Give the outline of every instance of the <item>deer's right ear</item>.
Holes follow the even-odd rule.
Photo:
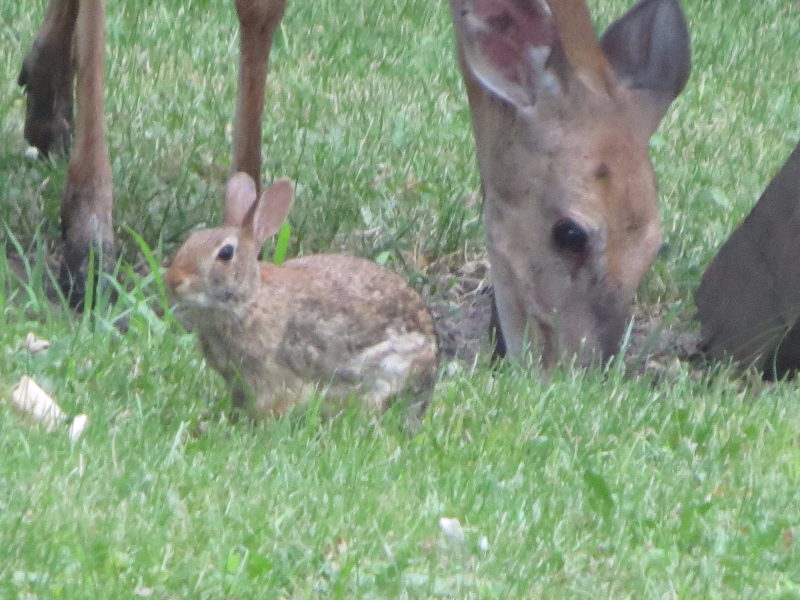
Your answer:
[[[548,76],[545,66],[554,48],[559,45],[555,23],[550,12],[544,3],[539,0],[451,0],[451,7],[457,43],[460,49],[462,64],[480,84],[492,93],[519,108],[531,106],[535,103],[538,90],[546,83],[541,80]]]
[[[278,233],[287,217],[293,201],[293,190],[291,180],[287,178],[282,178],[277,180],[265,190],[262,193],[258,201],[251,211],[246,214],[242,228],[245,233],[251,235],[257,247],[262,246],[266,239]]]
[[[240,227],[244,220],[245,215],[254,203],[257,197],[256,187],[254,182],[248,174],[243,172],[236,172],[228,181],[226,189],[226,197],[223,222],[225,227]]]

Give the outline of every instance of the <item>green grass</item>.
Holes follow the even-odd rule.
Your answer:
[[[319,422],[312,407],[304,418],[245,426],[225,421],[225,388],[172,317],[158,318],[151,308],[160,295],[153,278],[134,278],[127,263],[121,268],[137,286],[91,319],[54,306],[38,290],[21,287],[0,258],[0,598],[424,598],[800,598],[800,558],[793,539],[800,525],[800,404],[793,384],[772,385],[681,365],[661,380],[626,375],[613,366],[605,372],[557,371],[550,382],[515,368],[462,367],[441,380],[421,434],[407,438],[398,413],[370,421],[355,410],[329,422]],[[446,257],[455,264],[484,253],[479,207],[466,201],[478,188],[468,110],[452,51],[452,33],[445,1],[292,2],[273,50],[264,131],[264,180],[289,175],[298,185],[288,256],[341,247],[419,276],[428,261]],[[652,142],[667,250],[641,284],[638,307],[649,311],[680,303],[686,320],[702,270],[800,139],[800,83],[796,74],[800,13],[795,2],[764,0],[755,11],[748,3],[685,1],[694,50],[693,77]],[[191,229],[220,222],[223,184],[229,170],[236,59],[235,17],[228,2],[109,2],[107,107],[120,249],[129,263],[144,262],[131,230],[169,255]],[[0,218],[27,249],[57,238],[64,160],[28,162],[22,137],[23,98],[15,83],[18,69],[45,4],[12,0],[0,6]],[[92,423],[81,441],[29,429],[12,416],[7,399],[22,374],[33,376],[71,414],[87,412]],[[29,330],[52,341],[52,348],[33,357],[20,346]],[[599,0],[591,8],[604,25],[623,10],[626,2]],[[448,538],[438,526],[441,517],[458,518],[464,528],[464,542]],[[123,314],[131,324],[124,335],[112,325]]]

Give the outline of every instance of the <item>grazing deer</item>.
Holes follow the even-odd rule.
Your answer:
[[[528,343],[539,349],[545,367],[574,352],[586,364],[597,352],[604,357],[616,352],[637,283],[652,261],[660,241],[656,190],[646,142],[689,76],[689,37],[678,0],[643,0],[609,28],[598,44],[584,0],[514,0],[451,0],[459,58],[468,93],[485,201],[486,230],[500,325],[510,356],[519,357]],[[92,249],[108,262],[113,255],[111,172],[103,126],[104,0],[51,0],[43,23],[24,62],[19,81],[28,94],[25,136],[44,153],[71,139],[73,82],[77,68],[77,121],[62,208],[62,230],[65,246],[60,282],[77,304],[82,300]],[[272,39],[285,10],[285,0],[235,0],[242,35],[232,167],[259,181],[262,116],[266,73]]]
[[[610,27],[598,42],[585,0],[451,0],[458,56],[468,94],[484,200],[484,217],[497,313],[504,343],[510,357],[520,357],[528,346],[537,349],[544,367],[550,367],[561,357],[575,355],[580,365],[615,354],[618,349],[638,282],[652,262],[660,244],[657,192],[647,144],[670,104],[684,87],[690,72],[690,47],[686,23],[678,0],[642,0]]]
[[[74,304],[80,304],[84,296],[91,252],[103,257],[104,268],[113,263],[112,178],[103,120],[103,96],[105,43],[104,0],[50,0],[44,20],[23,63],[18,83],[27,91],[25,138],[45,154],[58,147],[69,146],[74,132],[74,143],[67,172],[61,214],[64,251],[59,281]],[[286,0],[235,0],[241,35],[238,95],[234,126],[233,171],[245,171],[256,182],[260,181],[262,115],[268,59],[274,33],[284,13]],[[76,98],[77,117],[73,132],[73,90]]]

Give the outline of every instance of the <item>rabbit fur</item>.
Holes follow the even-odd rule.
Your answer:
[[[206,362],[220,373],[233,390],[233,405],[252,416],[278,416],[317,393],[324,394],[325,412],[341,410],[353,397],[362,398],[369,412],[384,412],[398,394],[408,398],[407,418],[419,420],[430,399],[438,375],[438,345],[432,319],[419,294],[400,277],[374,262],[348,255],[322,254],[290,260],[279,266],[257,261],[263,242],[279,230],[294,199],[290,180],[280,178],[257,198],[254,182],[245,173],[237,173],[228,181],[224,227],[194,232],[177,254],[164,278],[171,295],[186,308]]]

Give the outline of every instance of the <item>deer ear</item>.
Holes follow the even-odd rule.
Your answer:
[[[542,78],[546,76],[545,66],[555,46],[559,46],[555,23],[545,4],[539,0],[523,2],[515,0],[479,0],[467,1],[451,0],[451,6],[457,43],[461,50],[462,70],[465,66],[480,84],[495,95],[520,108],[531,106],[536,102],[537,91],[543,83]]]
[[[613,69],[619,84],[631,91],[637,109],[641,114],[648,137],[655,131],[671,103],[684,88],[689,77],[691,66],[691,54],[689,32],[679,0],[642,0],[610,26],[601,39],[601,46]]]
[[[245,216],[256,200],[257,196],[256,187],[254,182],[248,174],[243,172],[238,172],[231,176],[227,183],[226,192],[226,197],[223,220],[224,226],[231,227],[241,227]]]
[[[242,227],[244,233],[251,236],[257,247],[262,246],[265,240],[277,233],[286,219],[293,201],[293,191],[291,181],[287,178],[282,178],[277,180],[265,190],[262,193],[258,201],[246,215]]]

